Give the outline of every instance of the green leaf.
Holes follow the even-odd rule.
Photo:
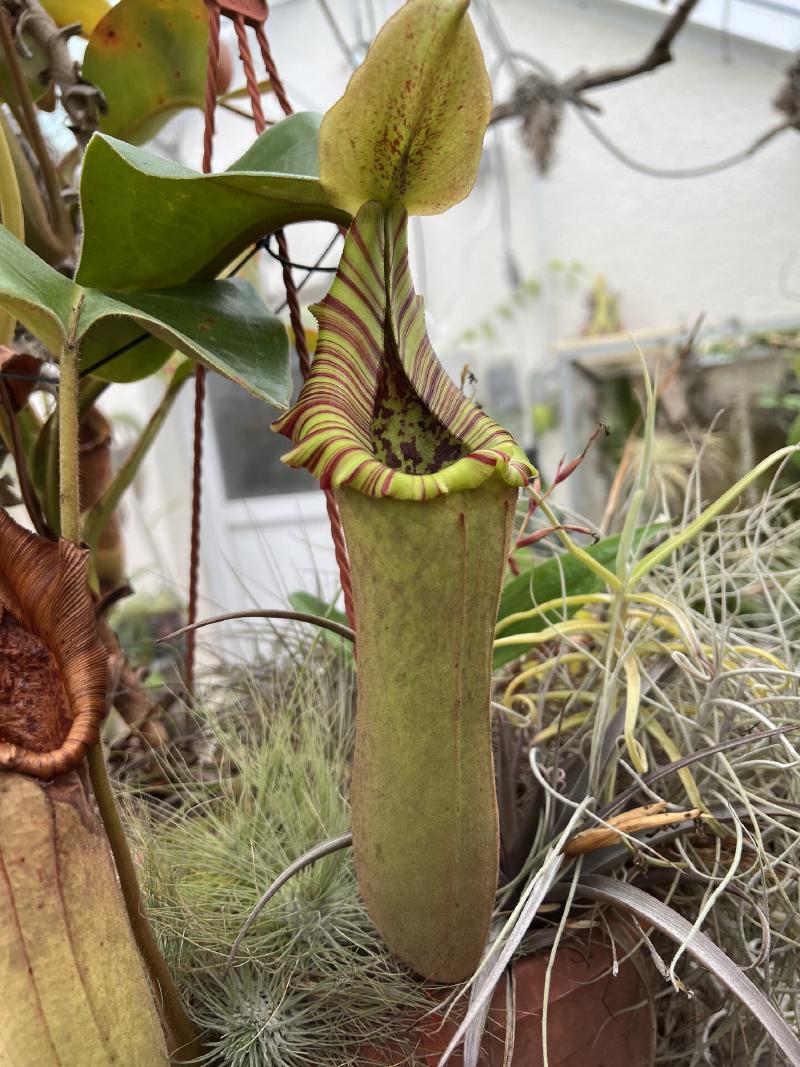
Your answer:
[[[142,329],[134,322],[118,318],[110,318],[99,322],[83,340],[81,351],[83,367],[98,367],[92,373],[97,377],[109,382],[123,383],[141,380],[157,372],[169,358],[173,350],[171,346],[152,336],[142,339]],[[107,360],[112,353],[120,353],[115,358]]]
[[[565,553],[542,562],[537,562],[507,584],[502,592],[498,616],[499,621],[513,614],[529,610],[536,605],[565,596],[590,594],[602,590],[602,581],[584,563]],[[576,609],[567,608],[541,614],[515,623],[503,630],[503,636],[537,632],[558,620],[573,614]],[[613,568],[619,544],[619,535],[613,535],[584,550],[604,566]],[[520,648],[503,646],[495,649],[493,663],[495,670],[521,655]]]
[[[80,323],[80,336],[87,334],[100,319],[121,315],[131,319],[157,338],[237,383],[255,396],[279,407],[287,406],[291,393],[288,339],[285,327],[277,317],[269,313],[251,285],[239,278],[212,282],[194,282],[172,288],[129,294],[88,291]]]
[[[78,337],[81,342],[104,322],[121,318],[236,382],[256,396],[280,407],[287,406],[291,391],[287,334],[279,319],[269,313],[250,284],[238,279],[192,283],[160,290],[130,294],[105,292],[82,287],[59,274],[13,237],[4,227],[0,227],[0,305],[13,313],[56,354],[62,349],[72,308],[83,291],[84,299],[78,326]],[[83,353],[83,372],[91,372],[92,364]]]
[[[319,133],[322,116],[314,112],[299,112],[275,125],[255,140],[242,156],[228,168],[228,173],[268,171],[273,174],[294,175],[315,178],[319,178]]]
[[[14,314],[53,353],[59,353],[68,328],[75,288],[74,284],[38,257],[4,227],[0,227],[0,300],[4,308]]]
[[[474,184],[491,107],[491,89],[478,40],[467,14],[469,0],[410,0],[388,21],[374,41],[362,66],[353,74],[344,95],[325,116],[320,133],[321,180],[330,197],[353,214],[366,202],[402,203],[411,214],[439,213],[466,197]]]
[[[297,591],[289,595],[288,600],[294,610],[332,620],[344,626],[350,626],[346,615],[318,596],[304,591]],[[320,629],[319,633],[321,638],[332,647],[343,652],[352,659],[352,648],[351,643],[329,630]]]
[[[99,22],[92,32],[83,62],[83,75],[103,91],[109,108],[99,122],[102,131],[135,143],[142,143],[154,135],[176,109],[203,108],[207,65],[208,15],[204,0],[120,0]]]
[[[317,179],[316,120],[300,112],[265,132],[231,170],[211,175],[200,175],[190,169],[114,139],[99,135],[89,144],[82,173],[81,198],[86,233],[77,278],[81,284],[120,290],[156,288],[214,276],[231,260],[260,237],[290,223],[320,219],[348,225],[349,216],[331,203]],[[282,168],[303,166],[306,171],[291,174]]]

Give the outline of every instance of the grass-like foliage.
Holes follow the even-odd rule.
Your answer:
[[[208,1033],[209,1062],[230,1067],[335,1067],[353,1062],[359,1043],[402,1040],[410,1013],[429,1005],[416,981],[389,955],[373,930],[357,892],[348,852],[324,859],[294,878],[263,912],[243,942],[234,965],[226,971],[226,955],[255,902],[274,877],[307,848],[348,828],[347,767],[352,741],[351,692],[316,655],[303,664],[275,672],[269,686],[232,670],[207,691],[186,734],[161,756],[161,800],[132,796],[128,809],[134,848],[141,861],[143,889],[158,937],[198,1024]]]
[[[700,501],[699,464],[688,482],[684,515],[672,522],[647,490],[653,425],[651,400],[640,475],[624,508],[615,564],[607,565],[576,546],[546,499],[538,499],[542,522],[554,527],[565,549],[599,578],[592,592],[569,591],[538,604],[531,584],[530,607],[500,620],[495,648],[513,648],[516,658],[497,672],[493,706],[501,834],[501,876],[491,944],[475,976],[445,1000],[461,1022],[466,1067],[475,1067],[488,997],[518,954],[610,934],[619,920],[628,925],[618,955],[630,953],[632,936],[651,971],[660,1034],[656,1062],[689,1067],[768,1064],[800,1061],[797,990],[800,986],[800,700],[800,525],[789,506],[796,492],[774,490],[791,450],[782,450],[711,506]],[[348,770],[353,738],[351,658],[318,641],[303,655],[305,637],[287,642],[281,663],[259,676],[228,670],[187,719],[188,731],[161,751],[158,774],[129,768],[128,779],[140,782],[130,801],[130,823],[154,926],[196,1020],[209,1034],[209,1061],[223,1067],[294,1067],[355,1064],[360,1043],[400,1044],[411,1020],[431,1009],[433,993],[392,959],[371,927],[345,850],[319,860],[291,878],[261,912],[226,970],[227,953],[265,888],[305,851],[349,829]],[[414,1063],[412,1046],[395,1062]],[[743,507],[745,488],[757,496]]]
[[[800,726],[800,528],[788,506],[798,491],[773,493],[769,487],[752,506],[727,511],[645,569],[637,558],[620,555],[614,577],[605,590],[564,606],[564,618],[531,635],[526,654],[498,678],[498,704],[507,707],[506,722],[527,735],[526,761],[539,788],[540,806],[527,865],[511,889],[531,884],[565,819],[590,797],[587,826],[601,827],[633,806],[666,801],[676,825],[644,833],[623,835],[616,846],[589,853],[565,873],[561,884],[575,893],[561,919],[560,935],[600,918],[591,893],[581,893],[596,875],[620,877],[667,903],[735,961],[793,1031],[798,1027],[797,989],[800,978],[800,732],[774,733],[774,728]],[[691,938],[646,937],[644,924],[639,933],[665,981],[657,997],[660,1035],[657,1062],[683,1065],[773,1064],[774,1045],[762,1026],[691,953]],[[689,529],[702,511],[694,473],[679,531]],[[687,808],[703,811],[696,821],[676,818]],[[616,748],[603,750],[610,733],[620,738]],[[509,922],[495,949],[515,932]],[[513,902],[514,892],[501,890],[501,897]]]

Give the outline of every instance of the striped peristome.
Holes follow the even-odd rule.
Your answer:
[[[272,427],[292,440],[295,447],[282,459],[290,466],[308,468],[327,490],[347,485],[369,496],[423,501],[457,490],[474,489],[496,473],[507,485],[525,486],[534,470],[512,436],[488,417],[456,387],[436,358],[426,331],[422,298],[416,295],[409,267],[406,211],[371,202],[360,209],[350,229],[332,288],[323,301],[312,309],[320,327],[312,369],[295,406]],[[421,442],[433,455],[446,454],[451,461],[439,464],[423,457],[414,438],[400,442],[401,455],[393,455],[391,433],[427,435],[431,430],[442,439],[438,448]],[[380,431],[387,431],[386,448],[380,446]],[[413,472],[421,464],[425,473]]]

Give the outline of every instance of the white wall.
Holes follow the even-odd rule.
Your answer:
[[[467,359],[482,375],[491,360],[509,357],[518,362],[522,383],[532,375],[534,394],[525,396],[525,405],[558,389],[552,343],[581,331],[586,284],[600,273],[621,296],[626,329],[691,323],[701,311],[714,324],[735,316],[746,321],[800,313],[800,135],[791,131],[740,166],[710,177],[679,180],[650,178],[625,167],[600,145],[573,114],[565,116],[554,167],[546,179],[537,175],[511,123],[489,135],[482,175],[469,199],[443,216],[416,221],[411,234],[417,285],[426,295],[432,339],[453,372]],[[654,167],[677,168],[706,164],[742,149],[779,118],[769,105],[790,57],[783,52],[691,24],[674,47],[675,62],[657,73],[596,92],[592,98],[603,107],[602,129],[630,155]],[[663,7],[647,0],[493,0],[491,7],[513,48],[531,53],[559,76],[639,57],[648,47],[664,18]],[[274,53],[296,107],[323,110],[341,94],[350,70],[316,0],[273,2],[269,28]],[[147,532],[161,546],[158,560],[140,537],[132,551],[135,570],[186,574],[186,499],[190,459],[188,397],[181,416],[169,425],[144,476]],[[515,259],[523,275],[540,279],[543,295],[512,322],[499,321],[495,340],[467,346],[457,338],[508,296],[509,284],[499,233],[504,188],[498,144],[506,151]],[[221,114],[214,166],[225,166],[247,146],[253,131],[244,120]],[[227,549],[217,488],[207,488],[207,551],[216,563]],[[315,256],[330,230],[303,226],[290,233],[291,250],[297,260]],[[473,10],[491,68],[498,68],[498,41],[484,17],[487,0],[473,0]],[[573,292],[547,267],[552,259],[581,262],[587,281]],[[756,26],[761,37],[779,37],[787,48],[800,47],[800,22],[783,14],[780,29]],[[200,118],[185,123],[181,149],[184,160],[196,166],[200,152]],[[356,53],[361,48],[345,0],[328,0]],[[214,579],[211,600],[232,609],[246,573],[224,588]],[[279,295],[279,273],[269,266],[264,281],[268,300]],[[508,63],[498,73],[498,97],[508,92],[511,80]],[[144,409],[154,395],[152,382],[141,389],[134,406]],[[114,404],[131,407],[134,390],[118,390]],[[700,7],[706,23],[716,17],[710,0]],[[371,6],[382,15],[399,5],[376,2]],[[320,552],[323,567],[330,569],[330,559]],[[371,29],[364,20],[361,37]]]

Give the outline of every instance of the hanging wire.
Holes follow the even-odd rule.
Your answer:
[[[357,66],[357,60],[354,53],[341,30],[335,17],[328,4],[327,0],[317,0],[318,3],[336,41],[346,60],[351,67]]]
[[[201,523],[202,515],[202,473],[204,417],[206,390],[206,368],[198,362],[195,369],[195,382],[190,543],[189,584],[187,613],[190,623],[196,621],[199,590]],[[202,164],[203,173],[210,173],[212,164],[216,103],[216,87],[220,56],[220,33],[221,13],[215,0],[208,3],[209,15],[209,29],[204,108],[204,130]],[[185,648],[185,683],[190,700],[194,691],[194,672],[196,648],[195,631],[188,631]]]
[[[143,333],[100,359],[96,362],[88,367],[79,371],[79,378],[84,378],[89,374],[93,373],[113,360],[131,350],[148,339],[151,335],[147,333]]]
[[[732,155],[710,163],[693,167],[672,169],[654,167],[633,159],[608,137],[595,120],[589,116],[579,107],[575,107],[574,112],[596,140],[620,162],[629,168],[646,176],[665,179],[684,179],[702,177],[722,172],[745,161],[785,130],[792,128],[792,124],[788,121],[777,124],[755,140],[750,146]]]
[[[338,267],[324,267],[320,265],[325,256],[332,248],[338,236],[338,232],[314,265],[299,264],[286,258],[278,251],[273,250],[271,246],[272,237],[277,235],[271,233],[264,244],[265,251],[274,259],[283,265],[293,269],[306,271],[308,276],[315,272],[322,273],[329,273],[336,274]]]
[[[199,577],[201,510],[202,450],[203,415],[205,400],[205,369],[198,365],[196,376],[192,502],[188,621],[191,626],[196,621]],[[298,295],[299,289],[315,271],[322,270],[321,263],[333,246],[332,240],[313,267],[303,267],[307,272],[300,285],[295,283],[285,234],[281,230],[274,234],[278,251],[273,253],[266,237],[257,243],[235,268],[239,271],[262,246],[281,263],[286,296],[284,304],[288,309],[301,373],[304,379],[309,375],[311,362],[306,341]],[[216,76],[219,59],[220,9],[216,0],[209,0],[210,22],[205,108],[203,171],[207,174],[211,168],[216,100]],[[259,136],[267,127],[248,38],[248,23],[240,13],[231,13],[256,131]],[[333,493],[325,490],[326,503],[348,619],[352,626],[354,617],[348,559],[341,522]],[[263,22],[253,20],[249,24],[254,31],[272,91],[285,115],[293,114],[293,110],[271,53]],[[187,633],[185,669],[186,684],[190,697],[193,691],[195,654],[195,629]]]
[[[341,236],[341,232],[337,229],[333,237],[317,259],[314,266],[306,269],[306,273],[296,286],[298,292],[302,290],[313,275],[317,272],[324,269],[320,265],[332,250]],[[282,304],[275,311],[276,315],[286,308],[287,304],[285,299]]]
[[[16,380],[26,382],[31,382],[51,387],[57,390],[59,385],[59,379],[56,377],[52,377],[41,375],[12,372],[0,370],[0,382],[4,379]]]

